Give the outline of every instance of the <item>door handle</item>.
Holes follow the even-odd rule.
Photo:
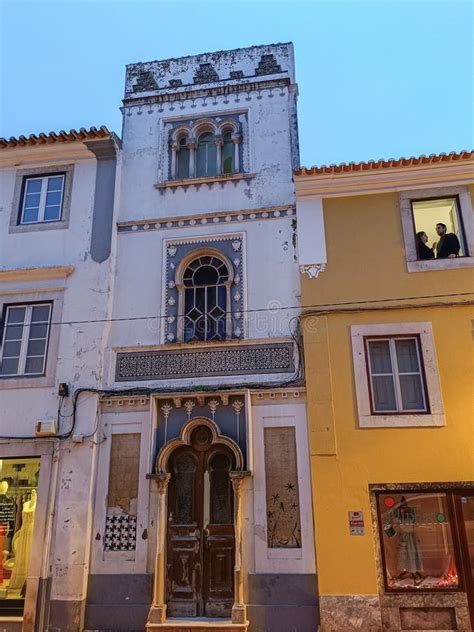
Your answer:
[[[210,533],[208,528],[206,528],[205,527],[204,532],[205,537],[209,537]]]

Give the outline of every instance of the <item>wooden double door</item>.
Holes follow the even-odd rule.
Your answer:
[[[212,436],[209,428],[203,426],[195,429],[191,437],[191,445],[177,448],[171,455],[169,469],[171,475],[168,498],[167,551],[167,612],[170,617],[230,617],[234,597],[234,568],[235,542],[233,518],[233,494],[230,473],[234,466],[234,456],[226,446],[212,445]]]

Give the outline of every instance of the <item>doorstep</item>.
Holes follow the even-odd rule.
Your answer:
[[[21,632],[23,624],[23,617],[13,616],[0,616],[0,632]]]
[[[247,632],[248,622],[242,623],[232,623],[231,619],[223,619],[194,617],[192,618],[170,618],[162,623],[147,623],[146,630],[156,630],[160,632],[203,632],[207,631],[216,632]]]

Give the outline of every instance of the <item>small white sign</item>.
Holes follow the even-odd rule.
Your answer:
[[[350,535],[364,535],[365,531],[364,518],[362,511],[349,511],[349,527]]]

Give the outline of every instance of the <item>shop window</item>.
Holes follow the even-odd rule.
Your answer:
[[[394,337],[366,339],[367,358],[370,377],[370,385],[372,409],[374,414],[380,414],[406,412],[428,412],[428,405],[424,382],[422,363],[418,336],[411,337]]]
[[[30,458],[14,458],[10,459],[0,459],[0,543],[2,555],[2,562],[0,566],[0,613],[15,616],[22,615],[32,549],[32,545],[35,525],[35,516],[37,501],[37,490],[40,466],[40,459]]]
[[[3,329],[2,344],[0,355],[0,377],[9,377],[26,376],[30,377],[44,375],[46,362],[48,342],[51,318],[52,303],[44,303],[42,304],[12,305],[6,307]]]
[[[398,492],[377,494],[377,507],[379,522],[384,577],[387,590],[447,590],[460,588],[460,581],[453,540],[453,533],[457,529],[451,513],[449,494],[437,492]]]
[[[459,206],[459,196],[441,198],[412,200],[411,204],[415,235],[418,260],[443,259],[468,256]]]

